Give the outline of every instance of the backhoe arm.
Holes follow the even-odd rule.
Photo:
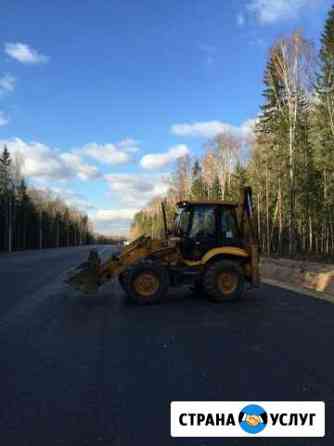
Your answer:
[[[242,236],[247,242],[247,248],[251,257],[252,282],[253,286],[258,287],[260,284],[259,261],[259,257],[258,242],[255,230],[254,219],[254,215],[252,195],[252,191],[251,187],[244,187],[241,191],[240,197],[239,208],[240,224],[241,228]]]

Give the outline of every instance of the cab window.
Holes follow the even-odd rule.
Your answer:
[[[222,208],[220,212],[221,232],[223,240],[227,240],[225,241],[232,240],[238,238],[238,230],[236,217],[234,208]]]
[[[189,237],[193,239],[216,239],[216,219],[215,208],[203,206],[196,206],[193,211],[192,225],[190,230]]]
[[[182,208],[184,209],[179,210],[176,220],[176,234],[180,236],[182,236],[186,235],[188,230],[190,221],[191,213],[190,209]]]

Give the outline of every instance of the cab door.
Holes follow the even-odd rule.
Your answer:
[[[240,229],[238,225],[238,222],[235,208],[231,206],[220,206],[218,214],[218,239],[219,245],[224,246],[230,246],[241,247],[243,246],[240,233]]]
[[[191,216],[191,220],[187,234],[184,237],[182,243],[182,254],[185,259],[190,260],[199,260],[210,250],[218,246],[217,231],[218,215],[217,208],[213,206],[197,205],[192,208]]]

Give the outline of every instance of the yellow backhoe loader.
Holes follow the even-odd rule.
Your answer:
[[[242,295],[247,281],[252,288],[260,285],[258,247],[253,225],[252,192],[250,187],[242,189],[239,203],[232,203],[221,201],[183,201],[178,203],[174,230],[168,230],[164,203],[162,207],[165,235],[164,239],[158,240],[143,235],[124,248],[118,256],[111,256],[107,261],[102,262],[96,250],[91,251],[88,261],[69,273],[67,283],[82,292],[92,294],[102,285],[116,276],[127,295],[137,304],[151,304],[162,300],[168,292],[169,287],[178,287],[184,284],[189,284],[201,288],[210,299],[217,302],[239,299]]]

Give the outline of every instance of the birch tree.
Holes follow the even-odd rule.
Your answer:
[[[296,158],[295,157],[296,150],[297,126],[301,111],[301,98],[304,98],[310,87],[312,54],[312,45],[304,38],[300,32],[296,32],[290,37],[281,39],[277,41],[272,50],[272,63],[275,75],[284,89],[283,96],[283,101],[278,101],[279,110],[286,122],[287,127],[288,147],[288,164],[289,186],[289,211],[288,216],[289,238],[289,254],[291,255],[295,252],[295,247],[294,243],[296,234],[295,221],[295,211],[296,201],[295,190],[296,186],[295,181]]]

